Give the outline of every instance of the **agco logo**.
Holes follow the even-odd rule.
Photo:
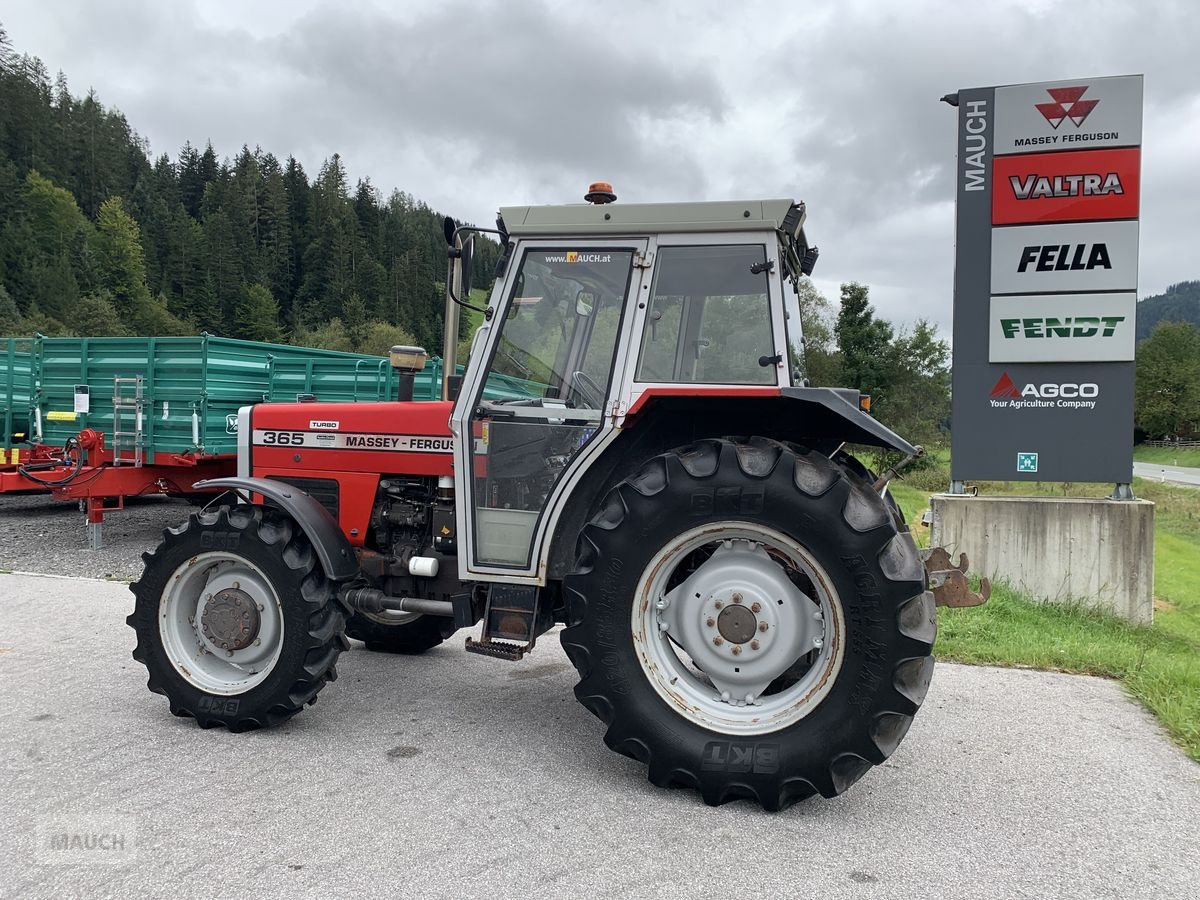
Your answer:
[[[1008,373],[1004,372],[991,390],[990,403],[993,408],[1006,408],[1015,409],[1040,408],[1091,409],[1095,407],[1099,393],[1099,385],[1095,383],[1049,382],[1040,384],[1028,383],[1019,388]]]
[[[1079,86],[1050,88],[1046,91],[1054,101],[1035,104],[1036,108],[1056,131],[1064,120],[1069,120],[1079,129],[1092,111],[1099,103],[1098,99],[1081,99],[1090,86]]]

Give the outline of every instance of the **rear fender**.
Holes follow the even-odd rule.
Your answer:
[[[546,568],[550,579],[561,578],[573,565],[578,535],[608,489],[636,472],[646,460],[660,453],[705,438],[755,435],[799,444],[830,457],[845,443],[877,446],[909,455],[917,453],[916,447],[858,408],[859,391],[832,388],[789,387],[767,392],[740,395],[676,394],[656,388],[646,392],[620,426],[620,433],[582,476],[556,520]]]
[[[250,494],[258,494],[287,513],[299,526],[308,538],[327,577],[334,582],[349,580],[359,572],[358,560],[350,543],[333,517],[320,503],[308,494],[284,482],[250,477],[232,477],[199,481],[193,487],[198,490],[218,488]]]

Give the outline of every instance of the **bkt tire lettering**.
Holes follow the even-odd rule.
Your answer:
[[[722,771],[734,773],[747,773],[772,774],[778,771],[780,754],[779,745],[772,743],[758,743],[716,741],[707,743],[701,761],[702,769],[706,771]]]

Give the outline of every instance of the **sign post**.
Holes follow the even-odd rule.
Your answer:
[[[1132,477],[1134,366],[1143,77],[1124,76],[961,90],[947,99],[958,106],[957,219],[953,341],[952,492],[967,480],[1030,480],[1116,483],[1123,496]]]
[[[931,544],[967,553],[976,570],[1033,598],[1094,607],[1137,623],[1150,623],[1153,615],[1153,503],[1134,500],[1131,489],[1142,113],[1142,76],[1125,76],[962,90],[945,98],[958,108],[957,218],[953,340],[951,490],[932,497]],[[1112,498],[965,496],[965,480],[1115,482]]]

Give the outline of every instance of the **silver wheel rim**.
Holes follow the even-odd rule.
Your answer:
[[[281,601],[265,575],[257,566],[238,556],[219,552],[198,554],[173,572],[163,592],[159,615],[160,636],[167,659],[179,675],[194,686],[210,694],[233,695],[244,693],[264,681],[279,660],[285,628]],[[247,625],[239,631],[235,625],[244,618]]]
[[[676,713],[708,730],[737,735],[767,734],[785,728],[810,714],[831,690],[844,658],[845,626],[840,600],[825,570],[801,544],[776,530],[750,522],[710,523],[676,536],[654,556],[638,582],[632,612],[632,635],[640,665],[653,688]],[[777,681],[787,673],[787,682]]]

